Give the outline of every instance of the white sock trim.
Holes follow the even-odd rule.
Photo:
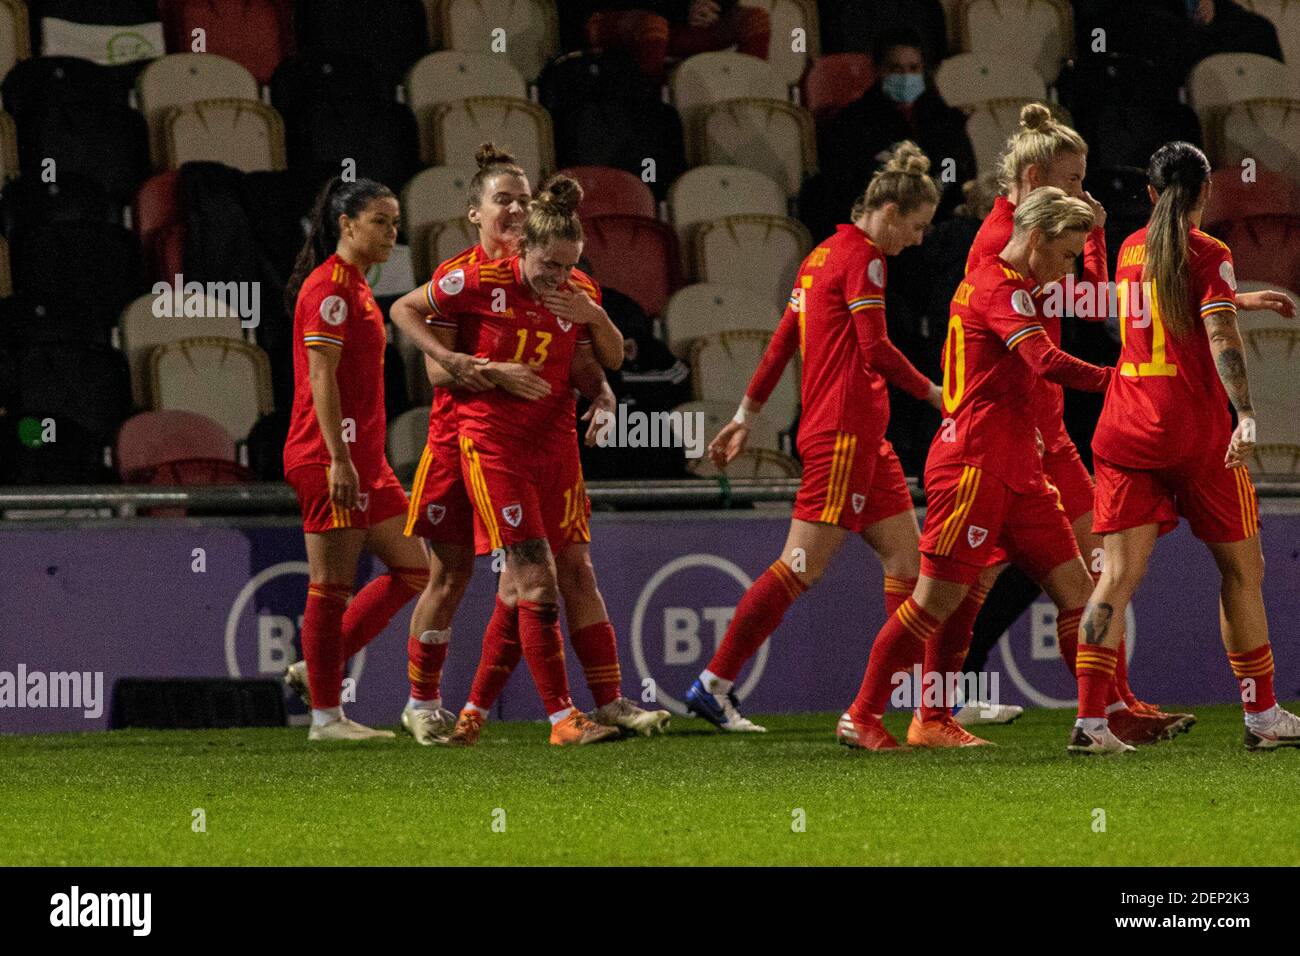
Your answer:
[[[451,636],[451,627],[440,630],[427,630],[418,635],[417,641],[422,644],[429,645],[444,644],[449,643]]]
[[[469,702],[467,702],[461,710],[473,712],[485,718],[489,716],[490,710]]]
[[[570,706],[548,715],[548,718],[552,726],[557,724],[566,718],[575,711],[574,707]]]
[[[341,706],[327,708],[313,708],[311,714],[312,726],[324,726],[342,719],[343,715]]]
[[[419,710],[436,710],[442,708],[442,699],[438,698],[430,700],[419,700],[409,696],[407,704],[408,709]]]
[[[720,677],[706,668],[700,675],[699,679],[707,691],[718,696],[725,696],[734,688],[734,682]]]

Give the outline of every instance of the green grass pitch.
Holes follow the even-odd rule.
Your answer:
[[[1031,711],[1013,726],[984,728],[996,749],[884,754],[853,753],[833,743],[834,713],[764,717],[767,735],[721,735],[696,720],[678,717],[664,738],[562,750],[547,746],[544,724],[489,724],[480,747],[461,751],[417,747],[410,739],[309,746],[305,728],[0,737],[0,865],[148,865],[765,864],[802,865],[1167,865],[1300,864],[1300,817],[1292,812],[1300,785],[1300,752],[1248,753],[1243,750],[1238,707],[1198,708],[1199,724],[1186,736],[1118,758],[1070,758],[1064,750],[1071,719],[1064,711]],[[886,723],[901,735],[906,717],[892,714]],[[202,809],[207,832],[195,832],[196,809]]]

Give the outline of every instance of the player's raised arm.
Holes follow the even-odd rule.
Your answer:
[[[602,365],[597,359],[590,343],[578,342],[571,367],[570,381],[577,390],[591,401],[591,407],[582,415],[582,420],[590,423],[584,439],[585,444],[590,448],[596,444],[601,429],[608,420],[605,416],[614,414],[617,406],[617,400],[607,381]]]
[[[482,372],[481,363],[472,356],[455,351],[455,324],[448,325],[451,337],[444,336],[442,341],[429,323],[443,312],[436,302],[438,292],[432,282],[411,291],[395,302],[390,311],[390,317],[394,325],[408,336],[425,355],[444,369],[449,377],[449,383],[474,390],[490,388],[493,384]]]
[[[550,291],[542,295],[543,302],[557,317],[586,327],[591,336],[594,356],[603,367],[616,370],[621,367],[624,357],[624,341],[622,335],[600,303],[600,293],[596,286],[577,281],[576,277],[570,282],[575,288]]]

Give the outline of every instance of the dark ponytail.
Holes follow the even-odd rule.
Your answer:
[[[295,313],[298,294],[308,275],[335,252],[340,238],[338,220],[341,215],[357,219],[372,200],[396,197],[387,186],[370,179],[361,179],[349,182],[334,176],[318,195],[311,214],[309,231],[297,257],[285,291],[285,304],[290,317]]]
[[[1176,141],[1164,144],[1153,154],[1148,169],[1148,179],[1158,196],[1147,230],[1143,281],[1152,283],[1162,322],[1173,338],[1182,339],[1192,330],[1194,318],[1190,301],[1188,278],[1188,242],[1189,218],[1197,203],[1203,185],[1210,178],[1211,166],[1203,152],[1191,143]]]

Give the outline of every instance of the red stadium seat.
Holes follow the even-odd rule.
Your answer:
[[[168,52],[193,52],[194,30],[203,29],[205,39],[205,52],[216,54],[240,63],[262,84],[269,83],[272,74],[281,61],[293,51],[293,6],[290,0],[159,0],[159,14],[163,18]]]
[[[584,255],[591,262],[593,277],[603,286],[612,287],[632,298],[651,317],[659,315],[670,296],[682,283],[680,254],[675,233],[670,226],[656,220],[642,217],[613,214],[592,217],[584,221],[585,236]]]
[[[627,171],[605,166],[574,166],[558,171],[579,181],[584,191],[584,198],[578,213],[585,220],[598,215],[619,214],[653,219],[657,217],[657,203],[649,187],[637,176]]]
[[[832,118],[843,108],[856,100],[876,82],[877,74],[872,57],[863,53],[839,53],[824,56],[815,61],[805,76],[802,88],[804,104],[814,115],[816,122],[820,124]]]
[[[1203,216],[1206,231],[1216,236],[1214,227],[1223,221],[1246,216],[1277,214],[1300,215],[1300,185],[1283,175],[1264,168],[1255,169],[1255,182],[1242,182],[1242,167],[1230,166],[1213,172],[1211,193]]]
[[[142,252],[150,281],[171,281],[174,275],[182,272],[185,235],[185,220],[179,192],[180,174],[179,170],[169,170],[150,177],[141,187],[137,195],[134,208],[134,224],[141,241]]]
[[[137,414],[123,423],[117,437],[115,459],[123,481],[129,483],[231,483],[223,481],[188,481],[183,479],[206,473],[214,475],[234,475],[238,473],[235,441],[221,425],[201,414],[176,410],[159,410]],[[175,481],[158,481],[158,477],[176,477]]]
[[[1243,216],[1219,221],[1213,235],[1227,244],[1232,252],[1236,275],[1239,279],[1254,280],[1276,284],[1292,289],[1300,287],[1300,215],[1271,214]]]

